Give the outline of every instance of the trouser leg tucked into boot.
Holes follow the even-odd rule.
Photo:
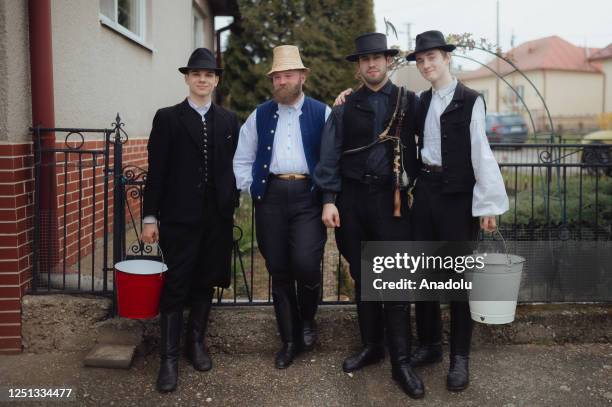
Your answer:
[[[313,349],[317,341],[318,335],[315,317],[320,297],[320,284],[308,285],[298,283],[298,299],[300,307],[300,311],[302,324],[302,331],[303,349],[309,351]]]
[[[406,394],[413,398],[420,398],[424,396],[424,387],[423,383],[419,377],[414,371],[410,365],[410,349],[411,343],[410,320],[410,305],[405,303],[386,303],[384,309],[387,338],[392,369],[392,376]]]
[[[186,355],[189,360],[195,369],[199,371],[209,371],[212,367],[212,361],[206,349],[205,342],[205,338],[209,316],[212,305],[212,299],[214,290],[210,289],[202,298],[192,301],[187,327],[186,348]]]
[[[178,365],[180,338],[182,327],[182,311],[175,311],[171,312],[162,312],[160,319],[160,365],[157,382],[157,389],[161,392],[170,392],[175,390],[178,382]]]
[[[294,285],[292,281],[279,280],[273,277],[272,287],[273,303],[279,331],[283,345],[276,355],[275,361],[275,365],[278,369],[282,369],[286,368],[292,364],[293,360],[301,350],[301,334],[299,331],[299,319]]]
[[[470,316],[469,307],[468,302],[463,301],[461,302],[451,302],[450,306],[451,310],[450,351],[450,366],[447,378],[447,388],[452,391],[461,391],[468,387],[469,381],[469,358],[473,323]]]
[[[441,340],[441,316],[439,303],[429,302],[416,302],[415,307],[417,330],[419,345],[412,354],[410,362],[413,367],[417,367],[436,363],[441,361],[443,354]]]
[[[384,359],[384,346],[383,342],[384,336],[384,325],[382,309],[382,303],[378,302],[362,302],[357,284],[356,285],[356,292],[357,312],[359,325],[363,346],[362,350],[358,353],[347,358],[343,364],[343,370],[348,373],[358,370],[364,367],[378,362]]]

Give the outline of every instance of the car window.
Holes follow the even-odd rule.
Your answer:
[[[524,123],[522,116],[518,115],[509,115],[505,116],[499,116],[499,119],[502,125],[523,125]]]

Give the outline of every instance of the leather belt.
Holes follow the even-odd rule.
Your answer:
[[[421,170],[428,173],[442,173],[443,171],[443,167],[441,166],[436,166],[425,164],[423,164]]]
[[[295,180],[304,180],[309,178],[308,175],[304,174],[272,174],[273,177],[278,179],[294,181]]]

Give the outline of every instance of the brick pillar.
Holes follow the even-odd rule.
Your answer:
[[[30,286],[32,278],[32,252],[33,226],[33,195],[34,189],[32,143],[0,144],[0,353],[16,353],[21,352],[21,299],[24,293]]]

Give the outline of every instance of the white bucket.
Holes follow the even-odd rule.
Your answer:
[[[523,265],[525,258],[505,253],[478,253],[473,256],[483,256],[484,267],[479,270],[475,268],[466,273],[466,279],[472,283],[472,289],[468,291],[470,312],[472,320],[487,324],[505,324],[514,321]]]

